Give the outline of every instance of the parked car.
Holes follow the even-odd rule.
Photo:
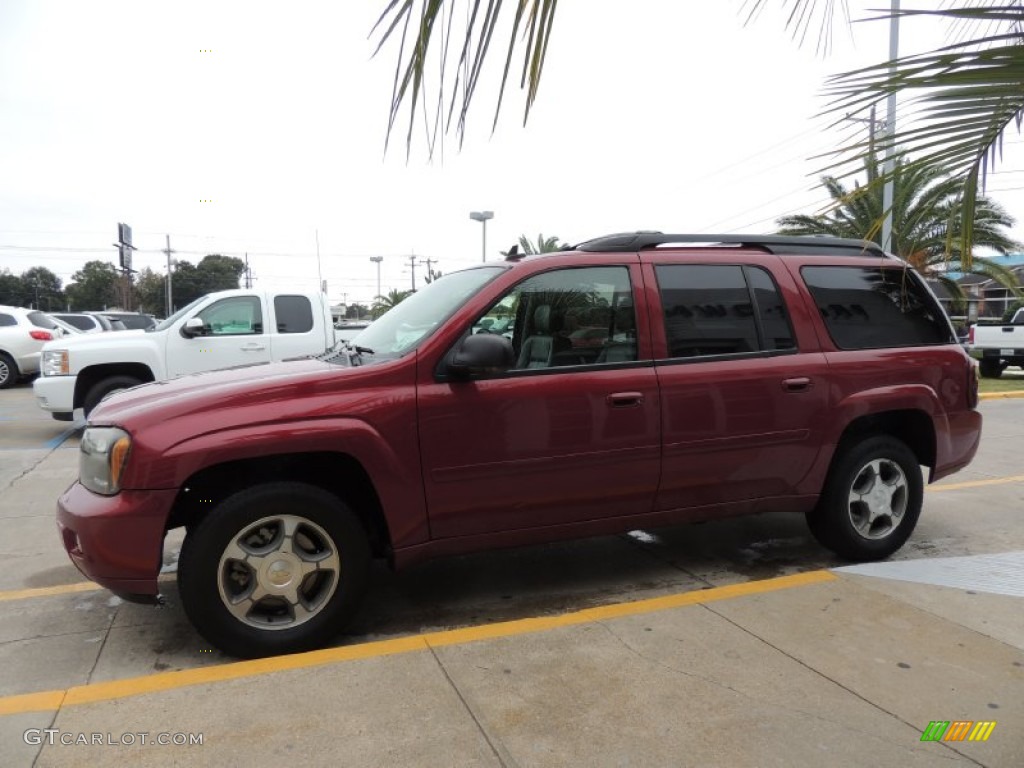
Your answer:
[[[150,330],[156,327],[157,323],[156,319],[151,315],[133,312],[105,311],[101,315],[113,323],[118,322],[126,329],[131,330]]]
[[[350,341],[363,331],[370,326],[370,322],[362,321],[348,321],[335,323],[334,326],[336,333],[336,339],[339,341]]]
[[[45,343],[61,336],[62,332],[45,312],[16,307],[0,305],[0,389],[11,387],[20,377],[36,374],[39,370],[41,350]]]
[[[1009,322],[994,321],[980,322],[971,326],[968,339],[968,347],[971,355],[979,360],[980,375],[987,378],[999,378],[1007,366],[1024,366],[1024,308],[1018,309]]]
[[[237,289],[204,295],[148,332],[134,331],[84,336],[51,344],[43,350],[42,376],[33,384],[38,406],[62,422],[73,419],[75,410],[81,408],[86,416],[109,393],[141,384],[204,371],[322,353],[336,342],[328,305],[321,293],[272,292]]]
[[[119,393],[97,405],[81,440],[80,479],[59,498],[57,513],[62,542],[83,574],[129,599],[157,601],[165,533],[186,527],[177,578],[184,611],[209,643],[240,657],[310,649],[328,642],[353,614],[367,583],[371,557],[400,568],[436,556],[762,512],[803,513],[814,536],[844,560],[876,560],[897,551],[912,533],[922,508],[925,465],[931,482],[960,470],[973,459],[981,434],[976,367],[956,339],[948,318],[917,272],[871,243],[813,237],[636,234],[603,237],[566,251],[485,264],[436,279],[378,319],[355,340],[320,358],[184,377]],[[574,347],[557,333],[571,308],[609,333],[602,347]],[[480,331],[483,318],[512,317],[511,336]]]
[[[103,313],[93,312],[57,312],[50,315],[70,324],[86,333],[98,333],[119,330],[126,330],[126,326],[119,321],[112,320]]]
[[[84,331],[65,321],[57,317],[50,313],[47,313],[49,317],[58,328],[66,335],[76,336],[84,333]]]

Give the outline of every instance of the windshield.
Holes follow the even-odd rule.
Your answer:
[[[167,329],[174,325],[177,320],[190,311],[201,301],[207,297],[202,296],[174,313],[151,329],[154,331],[162,331]]]
[[[494,266],[473,268],[443,276],[429,284],[386,312],[355,338],[354,342],[361,347],[372,351],[372,363],[398,357],[414,349],[434,331],[451,314],[488,282],[504,271],[505,267]],[[371,362],[364,358],[364,363]]]

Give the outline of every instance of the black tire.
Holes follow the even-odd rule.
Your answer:
[[[321,647],[335,637],[354,613],[366,588],[371,553],[366,533],[357,516],[336,496],[313,486],[292,482],[273,482],[235,493],[218,505],[186,535],[179,562],[178,581],[184,611],[201,635],[216,647],[233,656],[249,658],[304,651]],[[316,570],[296,579],[295,564],[316,564]],[[292,537],[285,533],[286,523],[295,525]],[[230,557],[230,549],[245,555],[244,559]],[[291,582],[295,601],[286,596]],[[256,601],[252,597],[261,590],[267,593]],[[287,583],[277,585],[275,575]]]
[[[993,358],[982,359],[979,363],[979,371],[981,376],[985,378],[1000,378],[1004,369],[999,359]]]
[[[0,352],[0,389],[5,389],[14,385],[18,378],[19,374],[19,370],[15,362],[11,356],[4,352]]]
[[[94,384],[87,393],[83,405],[84,414],[87,418],[105,396],[111,393],[137,386],[144,383],[137,378],[126,375],[116,375],[102,379]]]
[[[841,557],[853,561],[866,561],[882,559],[897,551],[908,539],[917,523],[923,502],[923,479],[918,459],[905,443],[889,435],[863,438],[840,446],[831,466],[824,490],[816,507],[807,517],[811,532],[820,543]]]

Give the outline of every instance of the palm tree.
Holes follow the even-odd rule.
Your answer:
[[[965,296],[960,286],[946,275],[947,271],[964,272],[986,276],[1017,294],[1016,278],[1012,271],[988,258],[975,255],[968,266],[959,249],[963,208],[960,181],[940,168],[923,166],[898,160],[893,173],[893,220],[891,250],[923,274],[941,281],[959,306]],[[882,186],[877,183],[881,173],[876,158],[869,155],[864,164],[867,180],[864,186],[858,180],[850,190],[835,176],[822,176],[821,183],[831,197],[832,205],[826,213],[818,215],[790,215],[778,219],[780,235],[825,235],[870,240],[880,244],[879,223],[883,214]],[[1022,247],[1005,233],[1005,229],[1013,225],[1014,219],[997,203],[981,195],[975,202],[973,213],[974,245],[993,249],[1003,255]]]
[[[564,250],[570,246],[559,242],[559,238],[555,236],[545,238],[542,234],[538,234],[536,241],[531,242],[525,234],[519,237],[519,244],[521,252],[527,255],[554,252]]]
[[[947,0],[942,9],[899,11],[900,18],[937,18],[948,21],[956,41],[928,53],[897,58],[892,64],[886,62],[834,76],[827,87],[832,98],[828,111],[840,119],[857,113],[864,114],[891,93],[914,96],[915,112],[900,121],[906,127],[886,136],[876,148],[861,140],[839,150],[834,170],[855,171],[872,150],[903,147],[921,167],[943,167],[962,182],[960,247],[966,265],[970,265],[975,207],[988,167],[994,162],[1005,131],[1024,117],[1024,5],[1010,0]],[[515,49],[522,45],[523,61],[519,87],[526,89],[524,124],[536,98],[552,30],[557,0],[525,0],[506,4],[465,0],[465,23],[452,23],[463,11],[455,0],[388,0],[372,32],[378,35],[378,53],[389,40],[400,38],[387,133],[389,139],[404,105],[410,120],[405,144],[409,152],[419,99],[427,100],[426,62],[439,62],[440,73],[431,123],[431,150],[437,134],[454,126],[461,142],[466,119],[502,9],[515,6],[494,117],[496,126]],[[819,48],[829,48],[834,10],[847,11],[847,3],[830,0],[744,0],[751,19],[770,1],[785,8],[794,37],[801,39],[818,29]],[[436,55],[428,57],[431,41],[437,39]]]
[[[379,295],[375,298],[374,303],[371,309],[371,313],[374,319],[378,318],[390,309],[396,306],[407,298],[412,295],[413,290],[402,290],[392,289],[385,295]]]

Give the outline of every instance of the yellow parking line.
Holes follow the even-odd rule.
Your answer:
[[[0,592],[0,602],[33,598],[91,591],[102,589],[98,584],[91,582],[78,583],[37,588]]]
[[[1024,481],[1024,475],[1017,475],[1015,476],[1010,476],[994,478],[984,480],[968,481],[957,483],[934,485],[928,487],[928,492],[937,492],[995,485]]]
[[[59,690],[0,697],[0,715],[56,710],[65,706],[120,699],[138,695],[277,672],[361,659],[373,658],[470,642],[539,632],[557,628],[758,594],[832,581],[839,577],[827,571],[814,571],[794,575],[587,609],[555,616],[523,619],[407,637],[256,660],[237,662],[113,681],[95,683]]]

